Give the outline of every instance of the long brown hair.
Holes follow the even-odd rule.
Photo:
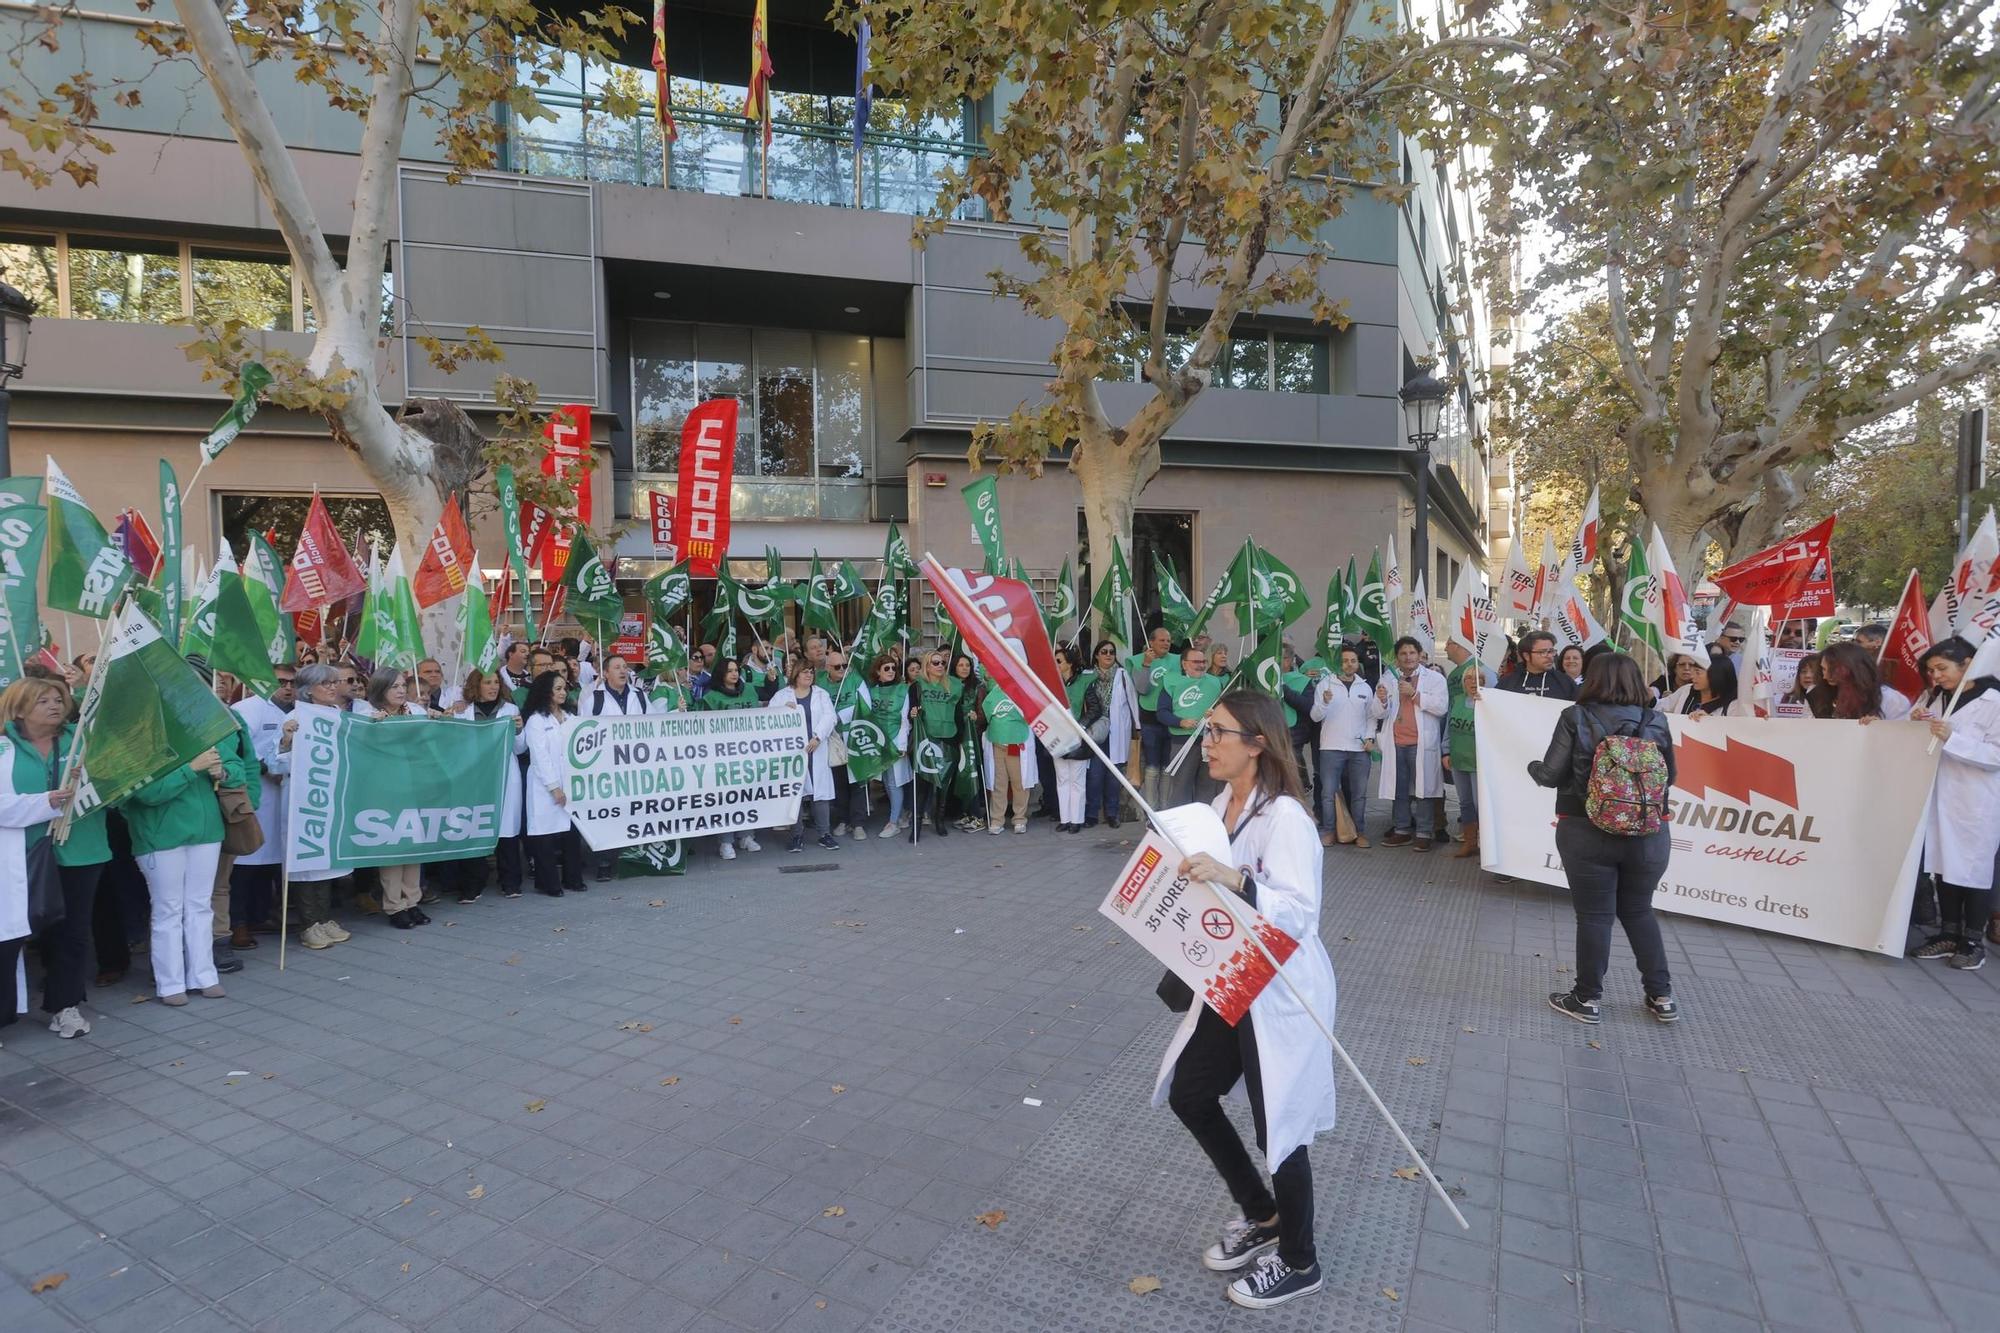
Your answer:
[[[1259,790],[1267,796],[1288,795],[1303,805],[1305,797],[1282,710],[1276,701],[1258,691],[1238,689],[1222,695],[1215,706],[1227,710],[1259,744],[1256,779]]]
[[[1647,706],[1649,699],[1643,675],[1633,658],[1623,653],[1607,651],[1587,663],[1584,681],[1577,698],[1579,704],[1594,703],[1598,704]]]
[[[1874,656],[1855,642],[1842,642],[1830,645],[1821,652],[1820,684],[1813,693],[1825,700],[1830,717],[1848,720],[1882,716],[1880,681]]]

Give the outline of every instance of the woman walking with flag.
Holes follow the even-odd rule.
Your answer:
[[[1330,1025],[1334,1019],[1337,982],[1320,935],[1322,851],[1302,790],[1280,705],[1258,692],[1238,689],[1223,696],[1209,713],[1201,744],[1208,775],[1225,786],[1212,804],[1230,835],[1230,865],[1198,853],[1181,864],[1179,873],[1237,895],[1299,945],[1284,967],[1293,986],[1266,985],[1233,1029],[1205,1004],[1192,1005],[1168,1047],[1156,1083],[1154,1105],[1166,1102],[1208,1155],[1242,1213],[1203,1254],[1203,1264],[1214,1272],[1252,1271],[1229,1286],[1227,1299],[1246,1308],[1268,1308],[1321,1290],[1322,1280],[1314,1243],[1314,1194],[1308,1148],[1313,1136],[1336,1125],[1336,1096],[1332,1059],[1313,1012]],[[1272,1179],[1268,1188],[1220,1103],[1239,1083],[1247,1094],[1260,1151]]]
[[[896,838],[902,826],[906,792],[912,773],[908,752],[910,721],[908,703],[909,687],[903,683],[898,662],[893,654],[884,653],[874,658],[869,671],[867,718],[881,732],[895,761],[880,774],[889,806],[887,821],[878,836],[884,840]]]

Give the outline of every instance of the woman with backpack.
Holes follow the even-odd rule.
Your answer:
[[[1599,1005],[1614,919],[1622,924],[1641,973],[1647,1011],[1661,1023],[1678,1021],[1661,931],[1651,904],[1672,850],[1665,803],[1674,775],[1673,744],[1665,717],[1648,705],[1648,688],[1634,659],[1622,653],[1608,653],[1591,660],[1577,701],[1559,715],[1545,757],[1528,763],[1528,774],[1538,785],[1555,788],[1556,840],[1577,918],[1575,984],[1570,991],[1550,994],[1548,1003],[1559,1012],[1591,1026],[1601,1022]]]

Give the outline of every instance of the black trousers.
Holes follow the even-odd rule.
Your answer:
[[[1613,920],[1621,924],[1633,951],[1647,997],[1670,996],[1671,983],[1661,930],[1652,904],[1671,852],[1669,829],[1634,837],[1604,833],[1582,816],[1560,816],[1557,823],[1556,844],[1571,892],[1576,919],[1576,997],[1589,1001],[1599,1000],[1609,960]]]
[[[1992,887],[1978,889],[1951,884],[1940,877],[1936,882],[1939,911],[1939,932],[1967,944],[1980,943],[1987,922],[1992,913],[1995,892]]]
[[[104,867],[102,863],[84,866],[58,866],[65,911],[64,919],[41,936],[40,946],[44,977],[43,1011],[53,1014],[85,1002],[86,973],[90,965],[96,891]]]
[[[278,916],[277,901],[282,879],[282,867],[278,864],[245,866],[239,863],[232,866],[229,873],[230,881],[229,924],[232,928],[257,926],[276,921]]]
[[[14,1023],[19,1015],[20,996],[17,981],[19,961],[23,948],[29,941],[28,936],[0,942],[0,1028]]]
[[[559,888],[569,891],[582,891],[584,887],[583,871],[588,849],[581,836],[572,825],[560,832],[528,837],[529,853],[534,865],[535,886],[538,892],[552,894]]]
[[[92,929],[99,973],[126,973],[132,964],[130,945],[133,940],[150,941],[150,897],[144,877],[131,853],[129,834],[122,816],[114,808],[107,819],[108,838],[113,856],[102,869],[93,906]]]
[[[1273,1174],[1275,1200],[1220,1103],[1240,1077],[1245,1081],[1260,1151],[1266,1150],[1268,1139],[1261,1071],[1251,1016],[1247,1013],[1233,1029],[1205,1005],[1201,1005],[1196,1027],[1176,1062],[1169,1093],[1169,1105],[1204,1150],[1247,1219],[1257,1222],[1278,1214],[1280,1256],[1292,1270],[1310,1269],[1317,1261],[1314,1240],[1314,1195],[1307,1147],[1296,1148]]]

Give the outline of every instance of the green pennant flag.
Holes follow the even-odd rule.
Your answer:
[[[1326,611],[1317,641],[1319,655],[1329,663],[1337,663],[1339,652],[1344,640],[1344,627],[1343,610],[1345,594],[1341,573],[1336,569],[1329,582],[1326,597]]]
[[[1253,565],[1255,613],[1260,623],[1279,621],[1287,628],[1309,610],[1310,602],[1294,572],[1273,554],[1262,548],[1255,548]]]
[[[1113,533],[1110,568],[1101,575],[1090,605],[1107,635],[1124,648],[1132,643],[1128,613],[1132,581],[1119,538]]]
[[[655,618],[649,622],[646,650],[646,667],[657,674],[678,671],[689,663],[689,657],[686,645],[675,632],[671,621]]]
[[[254,610],[248,587],[249,577],[239,571],[219,575],[217,597],[207,660],[212,670],[230,673],[261,697],[268,698],[277,685],[268,654],[268,642]]]
[[[885,686],[870,686],[869,707],[856,709],[853,718],[842,727],[842,736],[848,750],[850,779],[855,782],[866,782],[890,769],[902,755],[896,740],[904,729],[908,687],[900,684]]]
[[[118,598],[137,574],[118,545],[111,540],[86,503],[50,457],[47,462],[46,487],[49,515],[47,547],[49,561],[47,606],[97,619],[108,619]]]
[[[375,543],[371,540],[366,575],[366,581],[353,650],[355,657],[371,662],[378,661],[385,632],[392,640],[395,632],[393,612],[384,613],[387,607],[384,576]]]
[[[1163,622],[1175,640],[1188,639],[1200,613],[1177,580],[1171,562],[1156,550],[1152,556],[1158,598]]]
[[[253,530],[249,536],[249,546],[242,569],[246,593],[263,637],[268,660],[274,664],[290,661],[295,651],[295,640],[290,619],[280,612],[279,606],[283,585],[282,567],[265,538]]]
[[[883,581],[907,578],[915,575],[918,571],[907,544],[897,525],[892,521],[889,527],[883,558]]]
[[[489,600],[481,579],[476,572],[479,566],[476,553],[472,565],[474,574],[468,581],[459,613],[461,637],[459,664],[462,671],[476,670],[489,675],[496,669],[499,659],[499,637],[494,633],[490,618]]]
[[[385,574],[388,609],[394,623],[394,639],[392,647],[377,664],[402,670],[414,670],[427,651],[424,643],[419,615],[410,581],[406,574],[400,548],[398,544],[392,550]]]
[[[976,809],[973,803],[979,800],[984,783],[982,746],[971,725],[962,725],[956,738],[951,787],[953,792],[967,809]]]
[[[739,586],[725,561],[718,563],[714,598],[711,610],[703,619],[700,632],[704,639],[713,639],[717,630],[726,624],[730,627],[732,644],[734,640],[734,619],[737,612]]]
[[[160,542],[161,559],[153,582],[159,590],[165,615],[158,622],[168,643],[177,645],[181,636],[182,585],[183,539],[182,499],[175,472],[170,462],[161,458],[159,465],[161,523]]]
[[[1275,699],[1282,701],[1281,683],[1283,674],[1283,626],[1274,624],[1269,631],[1262,635],[1250,652],[1239,663],[1234,679],[1240,684],[1260,691]]]
[[[1392,661],[1395,634],[1384,586],[1380,548],[1371,556],[1371,562],[1357,597],[1357,628],[1375,644],[1382,662]]]
[[[988,475],[976,479],[962,488],[961,492],[969,511],[973,534],[984,553],[984,571],[990,574],[1002,574],[1006,568],[1006,557],[1002,535],[996,476]]]
[[[691,563],[686,559],[653,575],[643,586],[643,596],[655,623],[669,623],[678,618],[691,601],[692,593]]]
[[[137,606],[128,602],[113,622],[83,700],[77,726],[81,769],[69,820],[122,801],[145,785],[185,764],[236,731],[236,719]]]
[[[572,535],[570,556],[563,575],[562,586],[568,590],[566,606],[580,622],[594,627],[595,636],[600,644],[615,636],[605,634],[605,625],[615,629],[624,612],[624,603],[611,574],[596,551],[587,531],[579,526]]]
[[[245,429],[257,412],[260,394],[271,384],[271,372],[258,361],[246,361],[241,367],[231,405],[199,444],[204,464],[211,462]]]
[[[1619,612],[1619,621],[1637,641],[1646,645],[1665,658],[1666,642],[1655,619],[1648,612],[1648,602],[1653,593],[1654,576],[1647,557],[1645,542],[1636,538],[1629,542],[1626,575]]]
[[[1346,632],[1357,632],[1359,627],[1359,611],[1360,585],[1355,558],[1351,555],[1342,586],[1342,622]]]
[[[836,572],[832,593],[833,600],[839,605],[867,596],[867,590],[856,567],[848,560],[842,560]]]
[[[1217,611],[1226,605],[1235,607],[1238,621],[1245,629],[1249,627],[1255,578],[1253,567],[1254,547],[1250,540],[1246,539],[1197,613],[1194,622],[1189,626],[1187,637],[1191,638],[1200,633]]]
[[[838,628],[834,612],[834,603],[825,579],[817,552],[812,557],[810,572],[803,588],[801,619],[805,629],[833,635]]]
[[[1045,626],[1052,640],[1057,637],[1060,627],[1077,618],[1077,599],[1075,594],[1073,565],[1071,559],[1066,556],[1043,617]]]
[[[509,565],[513,572],[512,583],[513,596],[519,600],[522,611],[526,640],[531,643],[538,640],[528,593],[529,581],[520,525],[520,506],[517,495],[515,477],[511,465],[501,465],[495,468],[497,499]]]
[[[217,603],[224,574],[235,575],[238,570],[225,542],[218,564],[199,580],[189,606],[183,616],[183,635],[179,650],[184,657],[209,654],[214,630]]]
[[[777,590],[783,588],[782,557],[775,546],[767,545],[765,556],[767,565],[766,582],[768,588],[772,590],[774,595],[779,595]]]
[[[27,659],[37,651],[41,642],[37,587],[49,511],[32,498],[39,493],[39,483],[31,477],[0,481],[0,686],[21,678]]]
[[[908,585],[903,580],[884,580],[879,584],[874,602],[855,651],[860,657],[871,658],[889,650],[908,633],[905,619]]]

